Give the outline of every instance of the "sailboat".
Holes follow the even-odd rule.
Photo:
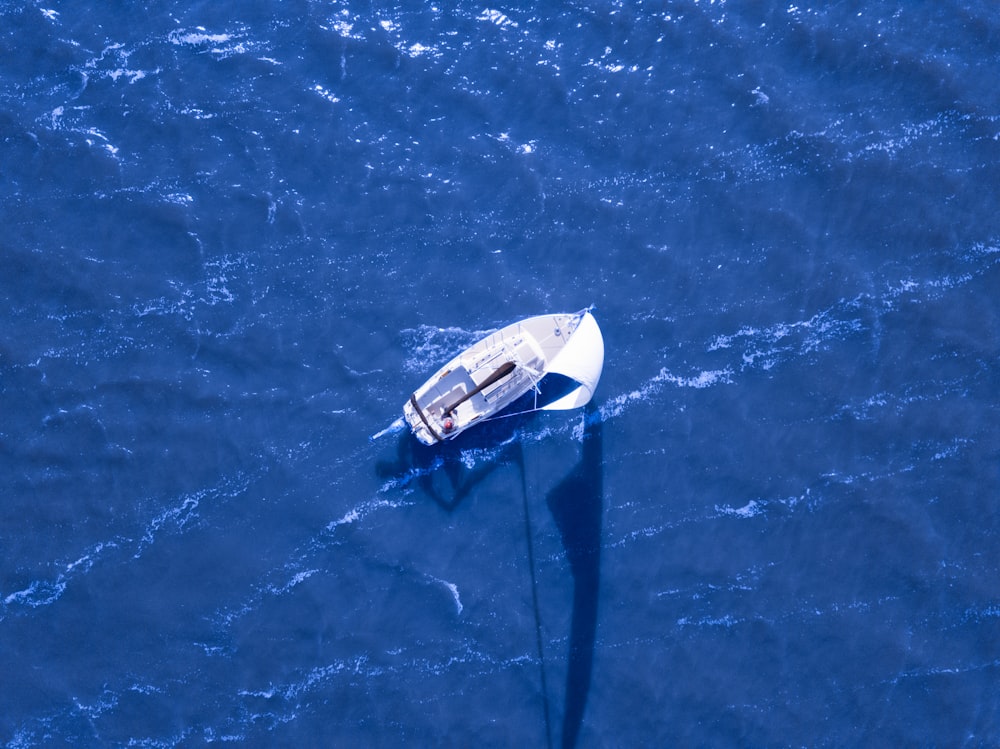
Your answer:
[[[603,370],[604,352],[603,335],[588,307],[576,313],[561,313],[536,316],[512,323],[494,332],[452,358],[413,393],[403,407],[403,418],[372,438],[407,424],[420,443],[431,445],[455,438],[464,431],[497,415],[520,398],[534,390],[536,398],[528,410],[568,410],[583,406],[591,400]],[[543,381],[560,380],[562,385],[554,395],[540,385]]]

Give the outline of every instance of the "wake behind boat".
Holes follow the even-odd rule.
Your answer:
[[[511,324],[489,335],[453,358],[412,394],[403,408],[405,422],[420,442],[431,445],[453,438],[465,430],[498,414],[522,396],[534,389],[537,398],[533,410],[566,410],[583,406],[591,399],[603,369],[604,345],[601,331],[589,308],[573,314],[552,314],[533,317]],[[538,405],[539,384],[548,375],[559,375],[571,381],[570,387],[552,400]],[[372,438],[403,427],[403,420],[399,420]]]

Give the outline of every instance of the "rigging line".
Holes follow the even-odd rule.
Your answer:
[[[491,421],[505,419],[536,412],[545,409],[536,407],[527,410],[506,414],[501,414],[489,417],[479,422],[480,423],[485,423]],[[537,395],[536,397],[536,404],[537,402]]]
[[[525,529],[528,558],[531,576],[532,601],[535,620],[536,640],[539,658],[544,718],[546,733],[546,745],[548,749],[552,749],[552,737],[549,698],[548,694],[540,613],[539,609],[533,545],[523,446],[519,441],[517,447],[519,453],[521,474],[522,494],[524,507]]]

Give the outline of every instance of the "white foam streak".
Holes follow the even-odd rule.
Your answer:
[[[762,513],[764,510],[763,505],[755,500],[752,500],[745,505],[739,508],[734,508],[727,506],[720,507],[716,505],[716,511],[723,515],[729,515],[744,518],[751,518]]]
[[[318,572],[318,569],[309,569],[297,573],[284,585],[279,587],[273,586],[269,586],[269,591],[274,595],[279,596],[284,594],[291,590]]]
[[[1000,667],[1000,658],[972,663],[968,663],[950,666],[933,666],[905,671],[898,674],[887,682],[896,685],[903,680],[917,678],[926,678],[927,676],[960,675],[972,672],[985,671],[991,671]]]
[[[842,300],[838,304],[815,314],[809,319],[791,323],[779,322],[764,328],[745,326],[732,334],[716,336],[708,345],[707,350],[713,352],[730,348],[740,342],[746,347],[741,356],[744,369],[758,366],[764,369],[770,369],[785,355],[791,354],[804,355],[824,349],[830,340],[842,339],[861,330],[863,326],[860,319],[848,315],[842,316],[837,313],[852,312],[858,310],[858,300]]]
[[[477,20],[490,22],[502,28],[517,28],[518,24],[512,20],[506,15],[500,11],[495,9],[484,9],[477,18]]]
[[[425,658],[402,660],[397,658],[401,651],[395,650],[384,653],[391,658],[385,663],[372,662],[381,656],[361,654],[353,658],[335,660],[324,665],[315,667],[303,673],[300,679],[277,685],[273,683],[262,689],[240,690],[239,696],[256,700],[297,702],[305,695],[321,689],[328,683],[339,679],[351,681],[361,677],[368,681],[384,677],[391,678],[400,673],[410,675],[418,673],[428,676],[439,676],[447,673],[455,667],[479,663],[482,667],[481,675],[487,675],[503,669],[518,667],[533,660],[526,653],[503,659],[492,658],[489,654],[471,649],[467,643],[463,650],[453,651],[438,661],[431,661]]]
[[[621,415],[625,410],[637,403],[646,401],[666,384],[671,384],[677,387],[686,388],[702,389],[721,384],[732,384],[732,370],[728,368],[711,370],[703,370],[688,376],[674,374],[665,367],[639,388],[610,399],[599,408],[600,416],[602,421]]]
[[[464,608],[464,607],[461,601],[457,585],[431,575],[426,575],[427,579],[443,586],[451,593],[456,607],[456,613],[460,616]]]
[[[172,44],[183,46],[184,45],[197,46],[216,45],[223,44],[232,40],[232,35],[223,33],[221,34],[209,34],[204,27],[197,27],[197,31],[174,31],[169,34],[168,38]]]
[[[247,30],[241,27],[234,32],[224,32],[214,33],[210,32],[204,27],[199,26],[192,29],[179,29],[171,32],[167,36],[168,41],[173,45],[198,51],[200,53],[208,53],[220,60],[237,55],[248,54],[261,45],[246,40]]]
[[[338,519],[330,522],[326,527],[327,532],[332,532],[340,526],[352,524],[381,509],[388,508],[396,508],[409,505],[408,503],[396,502],[385,499],[373,499],[364,502],[351,509]]]
[[[677,626],[682,628],[690,626],[705,627],[721,627],[730,628],[746,621],[741,618],[737,618],[730,615],[725,615],[721,617],[709,617],[693,620],[687,617],[681,617],[676,621]]]
[[[134,547],[133,558],[137,560],[162,532],[173,529],[177,532],[184,532],[198,520],[198,507],[203,501],[235,496],[245,490],[249,483],[247,477],[241,475],[219,486],[182,496],[180,503],[164,510],[148,522],[141,537],[137,540],[119,537],[99,542],[90,547],[72,561],[58,564],[59,571],[52,578],[35,580],[26,587],[2,597],[1,620],[9,608],[15,606],[41,607],[55,603],[74,579],[90,572],[98,561],[110,550]]]
[[[354,524],[381,510],[412,506],[410,502],[386,499],[377,495],[356,505],[334,520],[330,521],[320,533],[314,537],[278,570],[268,573],[267,577],[276,578],[279,574],[286,577],[290,571],[293,576],[280,583],[260,583],[238,606],[217,611],[212,618],[219,627],[224,628],[254,610],[266,599],[285,595],[321,570],[308,564],[318,552],[330,545],[332,537],[343,528]],[[380,494],[412,480],[411,476],[405,480],[390,481],[379,490]]]
[[[607,548],[618,548],[638,540],[653,538],[685,525],[712,522],[727,518],[736,518],[742,520],[750,520],[767,514],[773,507],[793,512],[802,505],[811,511],[823,498],[813,494],[811,488],[806,488],[802,494],[772,499],[754,498],[739,506],[726,505],[715,505],[711,511],[695,512],[685,516],[675,517],[664,522],[632,530],[616,541],[607,544]]]
[[[62,570],[51,579],[41,579],[33,581],[26,588],[9,594],[2,599],[4,612],[10,606],[27,606],[33,608],[50,605],[59,599],[71,581],[80,575],[86,574],[106,550],[117,548],[120,544],[116,541],[105,541],[96,544],[87,550],[75,560],[64,565]]]

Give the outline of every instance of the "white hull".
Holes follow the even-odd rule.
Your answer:
[[[405,421],[418,439],[428,445],[452,439],[465,430],[495,415],[538,385],[547,373],[563,374],[576,382],[577,388],[541,408],[550,410],[569,409],[585,405],[592,396],[603,369],[604,346],[601,331],[588,309],[578,313],[542,315],[511,324],[491,334],[455,357],[438,370],[427,382],[415,391],[403,409]]]

